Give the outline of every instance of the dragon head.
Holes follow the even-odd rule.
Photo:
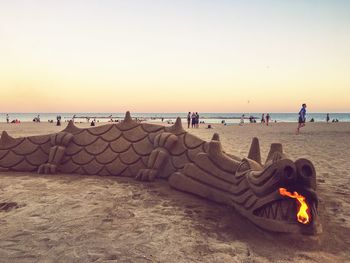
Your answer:
[[[283,153],[281,144],[272,144],[265,164],[261,165],[259,145],[255,137],[248,158],[243,159],[237,169],[236,174],[236,178],[246,181],[249,191],[254,197],[252,202],[243,206],[238,206],[238,210],[256,224],[262,228],[277,232],[312,234],[320,233],[322,231],[321,226],[318,221],[318,215],[317,211],[318,199],[316,192],[316,173],[313,165],[308,159],[299,159],[294,162],[286,157]]]

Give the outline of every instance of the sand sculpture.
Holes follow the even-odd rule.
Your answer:
[[[305,159],[299,159],[294,162],[287,158],[283,152],[281,144],[272,144],[266,162],[262,164],[258,139],[254,138],[247,158],[241,158],[227,154],[223,150],[217,133],[209,143],[183,130],[180,117],[173,126],[167,127],[159,125],[135,122],[128,111],[123,122],[85,129],[77,128],[71,120],[63,131],[56,134],[18,138],[12,138],[4,130],[0,139],[0,171],[26,171],[50,174],[58,172],[108,176],[133,176],[142,181],[152,181],[158,178],[167,179],[171,187],[234,207],[239,213],[263,229],[280,232],[314,234],[321,231],[318,219],[315,169],[311,162]]]

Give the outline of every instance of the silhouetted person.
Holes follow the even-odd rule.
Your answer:
[[[196,115],[194,111],[191,116],[191,127],[194,128],[195,128],[196,122]]]
[[[302,106],[301,110],[299,112],[298,126],[297,129],[296,134],[299,134],[300,130],[300,128],[304,127],[305,126],[306,116],[306,107],[307,107],[305,103],[303,103]]]
[[[267,113],[266,116],[266,125],[268,126],[269,125],[270,117],[269,113]]]
[[[265,116],[263,112],[261,119],[261,123],[265,123]]]
[[[61,126],[61,116],[59,115],[56,117],[57,121],[56,126]]]
[[[244,114],[242,114],[239,125],[242,126],[244,123]]]
[[[187,118],[188,128],[190,128],[191,120],[191,112],[188,112]]]

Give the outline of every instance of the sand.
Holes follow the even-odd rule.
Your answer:
[[[299,136],[295,134],[296,123],[272,123],[269,127],[259,124],[251,124],[226,126],[214,124],[212,129],[205,129],[206,125],[189,131],[205,140],[209,140],[214,132],[219,133],[225,151],[238,156],[247,156],[252,136],[259,136],[262,152],[262,159],[266,158],[270,142],[283,142],[285,152],[293,159],[300,157],[306,157],[314,163],[317,173],[318,193],[320,198],[319,211],[324,232],[318,236],[305,236],[270,233],[260,229],[236,213],[232,208],[219,205],[169,188],[166,181],[159,180],[153,183],[145,183],[126,178],[71,175],[53,175],[48,176],[26,173],[0,173],[0,203],[9,203],[0,207],[0,262],[200,262],[350,262],[350,162],[350,123],[308,123]],[[47,123],[30,123],[12,124],[0,123],[0,131],[5,130],[14,137],[52,133],[63,129],[65,124],[60,127]],[[86,128],[89,124],[76,124]]]

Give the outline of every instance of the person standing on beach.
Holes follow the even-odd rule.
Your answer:
[[[61,117],[59,114],[56,118],[57,121],[56,126],[61,126]]]
[[[268,127],[269,124],[270,116],[268,112],[266,115],[266,124]]]
[[[328,123],[330,119],[329,114],[330,113],[327,113],[326,118],[326,122]]]
[[[242,126],[244,123],[244,114],[242,114],[239,125]]]
[[[191,116],[191,122],[192,120],[191,125],[192,126],[190,127],[195,128],[196,120],[196,115],[194,111]]]
[[[265,116],[263,112],[261,119],[261,123],[265,123]]]
[[[199,126],[199,115],[197,111],[196,114],[196,123],[195,127],[198,128]]]
[[[188,112],[187,118],[188,128],[190,128],[191,120],[191,112]]]
[[[9,116],[10,115],[6,114],[6,120],[8,124],[9,122]]]
[[[303,103],[302,106],[301,110],[299,112],[298,126],[297,129],[296,134],[299,134],[300,130],[300,128],[304,127],[305,126],[306,116],[306,107],[307,107],[305,103]]]

